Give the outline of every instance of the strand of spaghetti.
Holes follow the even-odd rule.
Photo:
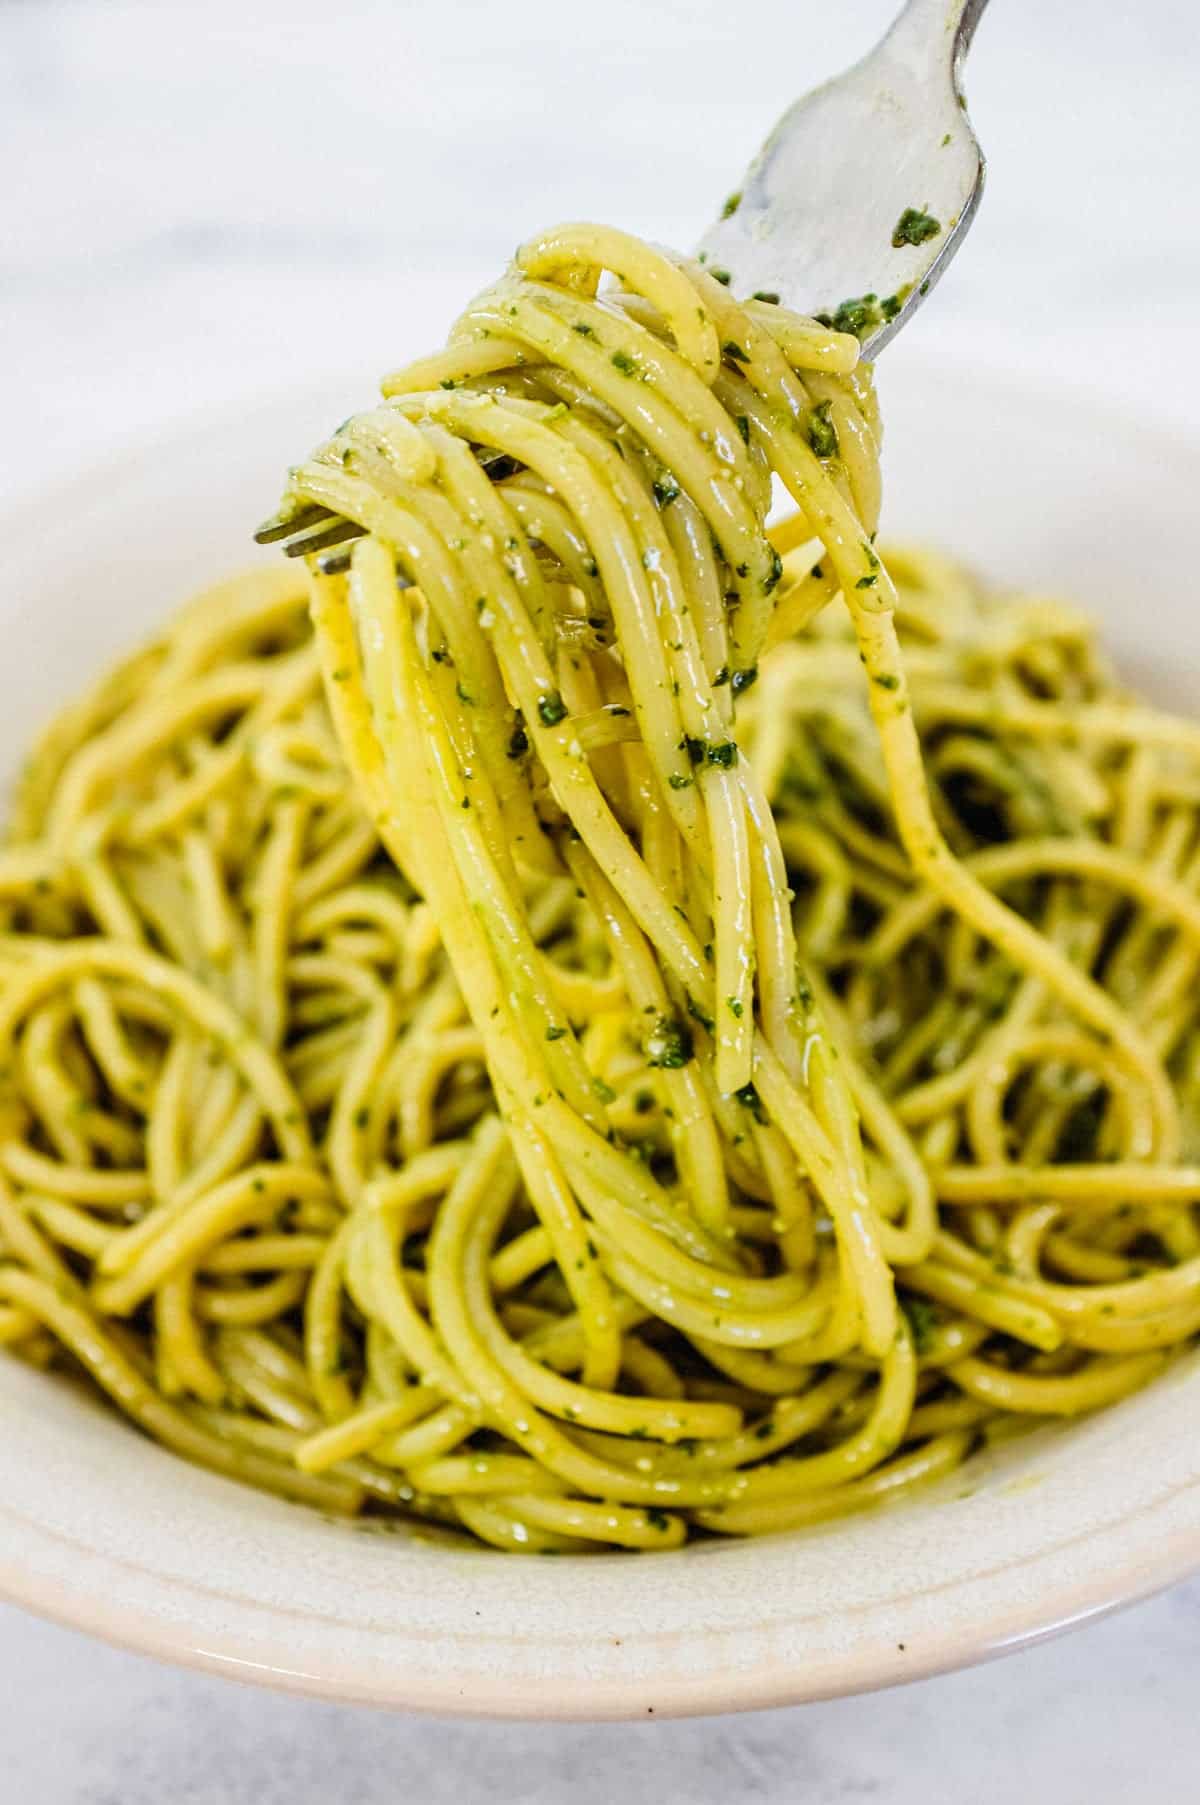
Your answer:
[[[633,1013],[647,1020],[649,1037],[658,1049],[650,1054],[673,1128],[672,1137],[697,1220],[710,1231],[721,1234],[729,1219],[729,1198],[717,1129],[701,1084],[688,1057],[688,1041],[676,1021],[670,996],[642,935],[615,888],[577,848],[567,848],[568,863],[606,931]]]
[[[919,1449],[890,1460],[871,1474],[825,1492],[809,1493],[790,1500],[730,1507],[719,1511],[695,1513],[694,1520],[702,1527],[728,1534],[781,1533],[906,1497],[914,1488],[937,1481],[958,1467],[971,1449],[971,1432],[955,1429],[931,1438]]]
[[[1150,1092],[1156,1127],[1154,1146],[1138,1149],[1142,1157],[1172,1157],[1179,1140],[1178,1107],[1165,1071],[1123,1010],[1091,979],[1080,972],[1042,936],[990,893],[979,879],[953,857],[933,819],[923,775],[920,748],[907,704],[902,658],[891,613],[867,608],[847,594],[867,673],[871,711],[877,726],[894,798],[898,828],[913,865],[945,907],[950,906],[1023,969],[1037,973],[1056,995],[1096,1030],[1120,1047]]]
[[[467,992],[474,1018],[487,1047],[494,1081],[527,1115],[527,1132],[518,1132],[517,1151],[526,1155],[526,1171],[532,1175],[541,1167],[536,1112],[546,1093],[533,1087],[552,1084],[533,1062],[527,1037],[519,1037],[517,1019],[497,986],[485,948],[481,944],[469,954],[475,978]],[[572,1299],[581,1312],[592,1349],[592,1370],[613,1375],[618,1359],[607,1286],[588,1252],[586,1234],[566,1188],[551,1171],[542,1183],[530,1176],[531,1195],[546,1211],[543,1221],[554,1241],[557,1259]],[[376,547],[366,545],[355,554],[363,567],[362,604],[376,631],[368,658],[368,672],[378,684],[380,695],[407,693],[418,707],[425,702],[414,639],[402,630],[408,619],[394,610],[390,621],[370,611],[374,597],[382,601],[384,570]],[[447,898],[449,906],[443,921],[443,934],[449,939],[454,921],[462,922],[463,932],[453,936],[456,946],[463,946],[467,935],[476,933],[465,897],[460,900],[456,884]],[[449,806],[443,790],[428,802],[429,813],[442,821],[451,849],[450,865],[443,868],[440,882],[450,884],[457,843],[449,835],[462,811]]]
[[[931,1175],[939,1201],[951,1204],[1022,1203],[1030,1199],[1051,1199],[1073,1208],[1108,1208],[1126,1201],[1165,1201],[1186,1204],[1200,1200],[1200,1167],[1168,1167],[1135,1163],[1100,1163],[1089,1165],[1066,1164],[1035,1168],[1018,1165],[942,1167]]]
[[[740,1425],[740,1414],[726,1405],[679,1401],[672,1398],[631,1398],[569,1381],[540,1366],[507,1334],[490,1303],[475,1313],[474,1329],[495,1363],[533,1404],[569,1422],[617,1434],[641,1433],[666,1441],[736,1433]],[[480,1200],[473,1226],[473,1246],[477,1260],[486,1260],[511,1199],[515,1171],[509,1158],[500,1153],[492,1170],[486,1197]],[[481,1302],[487,1288],[481,1284],[478,1288]]]
[[[882,1251],[878,1220],[852,1174],[842,1165],[804,1100],[791,1088],[773,1053],[761,1044],[756,1055],[755,1082],[766,1105],[812,1179],[832,1217],[840,1246],[846,1251],[846,1274],[856,1293],[865,1350],[881,1355],[891,1346],[897,1331],[896,1303],[890,1272]]]
[[[480,1192],[485,1190],[492,1161],[499,1157],[504,1141],[500,1123],[486,1123],[477,1140],[474,1157],[449,1194],[431,1235],[430,1286],[433,1316],[458,1365],[476,1389],[491,1419],[502,1424],[507,1437],[557,1476],[584,1492],[625,1502],[662,1505],[712,1502],[743,1482],[706,1477],[670,1479],[641,1476],[585,1454],[513,1385],[479,1339],[475,1324],[485,1303],[486,1265],[464,1262]]]
[[[353,1514],[360,1507],[361,1495],[356,1486],[339,1480],[301,1474],[284,1464],[237,1448],[208,1434],[163,1400],[83,1307],[55,1292],[47,1282],[9,1267],[0,1269],[0,1297],[21,1306],[40,1321],[69,1349],[114,1401],[148,1433],[180,1455],[210,1469],[339,1514]]]
[[[184,1214],[160,1223],[157,1234],[139,1255],[116,1276],[99,1280],[92,1291],[96,1304],[105,1314],[128,1315],[166,1278],[242,1228],[272,1219],[284,1198],[326,1198],[329,1194],[329,1180],[309,1166],[297,1163],[262,1162],[240,1172],[191,1205]]]
[[[965,1394],[999,1408],[1025,1414],[1074,1416],[1115,1402],[1138,1389],[1163,1366],[1163,1356],[1155,1352],[1126,1356],[1098,1355],[1088,1359],[1079,1371],[1065,1376],[1044,1376],[1013,1372],[972,1356],[949,1367],[949,1375]]]
[[[262,1105],[287,1158],[304,1161],[312,1158],[310,1136],[296,1097],[278,1062],[229,1007],[179,967],[148,951],[86,936],[48,955],[6,989],[0,1001],[0,1045],[10,1044],[19,1021],[46,997],[79,978],[100,975],[120,978],[142,985],[179,1012],[189,1022],[223,1046]]]

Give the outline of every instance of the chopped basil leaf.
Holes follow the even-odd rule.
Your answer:
[[[757,1090],[753,1083],[749,1083],[734,1091],[733,1095],[735,1100],[751,1111],[756,1121],[763,1125],[766,1121],[766,1116]]]
[[[771,567],[762,584],[764,594],[772,593],[781,580],[783,572],[783,564],[778,552],[772,547],[770,551]]]
[[[908,207],[902,213],[893,231],[891,242],[894,248],[910,245],[917,246],[938,235],[942,229],[939,221],[923,209]]]
[[[819,458],[831,458],[839,455],[839,443],[836,428],[831,419],[832,402],[826,399],[810,409],[805,428],[805,435],[812,450]]]
[[[523,720],[518,716],[517,721],[509,740],[507,750],[508,758],[515,759],[520,757],[528,750],[529,742]]]
[[[662,1015],[658,1017],[644,1044],[648,1065],[663,1069],[680,1069],[693,1058],[694,1044],[691,1030],[679,1017]]]

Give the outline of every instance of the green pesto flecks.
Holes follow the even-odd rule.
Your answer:
[[[677,1016],[660,1015],[643,1045],[649,1066],[664,1069],[680,1069],[693,1058],[694,1046],[692,1032],[686,1023]]]
[[[783,566],[781,557],[774,547],[770,547],[770,566],[767,574],[762,581],[762,587],[764,594],[771,594],[779,584],[783,574]]]
[[[695,1020],[710,1034],[713,1030],[715,1025],[713,1020],[696,1002],[694,998],[689,995],[686,1000],[687,1012]]]
[[[924,209],[909,206],[901,214],[893,230],[891,241],[893,248],[899,248],[906,245],[918,246],[938,235],[942,231],[941,222]]]
[[[520,758],[528,749],[529,741],[523,721],[519,715],[509,740],[507,750],[508,757],[512,759]]]
[[[920,1355],[929,1350],[941,1321],[940,1313],[934,1304],[919,1296],[907,1295],[900,1298],[901,1308],[907,1320],[916,1353]]]
[[[881,323],[882,314],[877,293],[870,292],[861,296],[848,298],[842,301],[832,313],[822,313],[815,315],[819,322],[836,330],[862,338],[871,328]]]
[[[756,1121],[764,1125],[767,1119],[758,1092],[753,1083],[749,1083],[734,1091],[733,1095],[735,1100],[750,1111]]]
[[[891,321],[897,316],[911,291],[912,284],[905,284],[893,294],[883,299],[880,304],[880,311],[885,321]]]
[[[836,428],[831,418],[832,401],[824,400],[810,410],[804,425],[804,435],[813,452],[820,458],[833,458],[839,455],[839,443]]]

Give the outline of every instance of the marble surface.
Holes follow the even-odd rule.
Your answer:
[[[405,1718],[287,1698],[163,1667],[0,1609],[0,1681],[6,1701],[0,1797],[14,1805],[411,1805],[835,1805],[1162,1805],[1193,1800],[1200,1771],[1200,1719],[1193,1704],[1200,1639],[1200,1589],[1192,1586],[1000,1663],[871,1696],[757,1715],[611,1726],[494,1725]]]
[[[669,241],[688,243],[784,104],[867,46],[892,0],[823,7],[810,0],[610,0],[594,9],[535,0],[307,4],[64,4],[0,3],[0,164],[7,176],[0,242],[0,494],[17,496],[187,414],[236,405],[329,367],[384,368],[439,337],[447,317],[531,228],[571,214],[607,218]],[[280,1698],[162,1668],[0,1608],[0,1674],[8,1701],[0,1797],[34,1805],[307,1805],[308,1801],[600,1802],[880,1801],[1124,1805],[1190,1796],[1200,1778],[1200,1722],[1192,1700],[1200,1648],[1200,1582],[991,1667],[883,1695],[736,1720],[578,1729],[421,1723]],[[1003,0],[982,24],[968,83],[973,118],[992,163],[989,190],[972,244],[902,344],[972,346],[1001,367],[1070,358],[1076,375],[1190,431],[1200,393],[1183,338],[1195,325],[1200,253],[1194,170],[1200,157],[1200,17],[1188,0],[1133,5]]]

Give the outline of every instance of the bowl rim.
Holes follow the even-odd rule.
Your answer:
[[[410,1657],[395,1665],[348,1651],[348,1641],[373,1638],[399,1657],[404,1634],[360,1624],[349,1639],[331,1626],[324,1651],[310,1645],[302,1658],[289,1646],[289,1613],[261,1601],[222,1595],[228,1621],[198,1631],[193,1621],[203,1590],[183,1576],[156,1574],[36,1521],[0,1497],[0,1597],[26,1610],[138,1653],[252,1683],[326,1700],[455,1716],[568,1721],[625,1720],[765,1708],[868,1691],[930,1676],[1027,1647],[1146,1597],[1200,1568],[1200,1476],[1151,1496],[1135,1494],[1121,1515],[1072,1538],[1088,1544],[1086,1572],[1070,1579],[1054,1569],[1073,1539],[922,1590],[922,1597],[955,1592],[956,1608],[947,1624],[900,1642],[896,1598],[849,1604],[844,1613],[862,1620],[862,1631],[845,1648],[821,1650],[802,1660],[776,1656],[726,1668],[714,1663],[692,1672],[578,1676],[568,1671],[531,1697],[528,1681],[506,1675],[502,1656],[509,1635],[492,1634],[496,1660],[455,1671],[421,1663],[417,1631],[409,1635]],[[360,368],[191,412],[172,423],[127,435],[110,451],[12,499],[0,513],[2,522],[25,543],[70,513],[78,499],[135,474],[148,461],[242,425],[249,409],[267,415],[318,407],[364,379]],[[1200,441],[1175,424],[1139,415],[1132,420],[1092,387],[1054,375],[1054,397],[1103,430],[1119,418],[1122,433],[1161,457],[1197,460]],[[959,369],[976,389],[1033,390],[1033,373],[951,354],[936,360],[910,354],[909,371],[935,370],[943,383]],[[983,1597],[987,1583],[1019,1568],[1027,1584],[1006,1605]],[[153,1591],[153,1604],[128,1596],[134,1575]],[[980,1593],[978,1614],[965,1607],[974,1590]],[[715,1645],[729,1631],[707,1630]],[[484,1625],[472,1641],[490,1642]]]
[[[1107,1579],[1088,1578],[1055,1590],[1053,1608],[1026,1600],[1001,1611],[989,1606],[985,1630],[967,1622],[912,1646],[897,1640],[896,1602],[850,1606],[847,1614],[881,1619],[871,1641],[809,1661],[802,1672],[769,1659],[736,1671],[708,1668],[696,1674],[575,1681],[565,1673],[531,1705],[528,1683],[506,1678],[502,1665],[456,1674],[424,1669],[417,1657],[398,1669],[348,1659],[344,1645],[298,1663],[287,1639],[287,1615],[260,1604],[230,1601],[238,1620],[225,1630],[206,1628],[201,1640],[186,1627],[188,1602],[200,1594],[184,1581],[153,1576],[163,1608],[146,1609],[119,1602],[122,1577],[140,1569],[74,1545],[92,1574],[91,1584],[72,1586],[0,1554],[0,1598],[45,1619],[132,1653],[253,1685],[328,1702],[465,1719],[562,1722],[616,1722],[765,1710],[865,1693],[914,1682],[1019,1652],[1147,1599],[1200,1568],[1200,1508],[1182,1526],[1160,1538],[1153,1524],[1175,1498],[1187,1494],[1200,1505],[1200,1482],[1192,1479],[1150,1507],[1136,1506],[1102,1531],[1080,1530],[1078,1538],[1099,1546],[1135,1526],[1151,1531],[1136,1538],[1143,1551],[1114,1564]],[[1064,1552],[1060,1542],[1034,1558],[921,1591],[924,1598],[946,1589],[960,1595],[1017,1565],[1029,1576]],[[68,1539],[19,1519],[25,1545],[70,1547]],[[507,1635],[491,1637],[498,1653],[511,1643]],[[17,1520],[0,1502],[0,1522]],[[357,1625],[355,1636],[372,1636],[369,1626]]]

